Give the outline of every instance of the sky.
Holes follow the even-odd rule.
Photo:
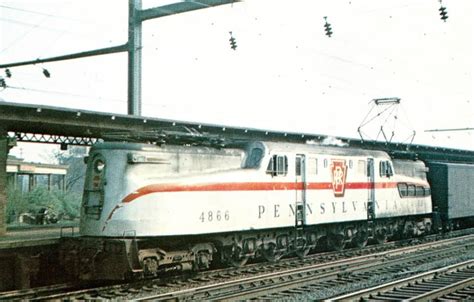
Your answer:
[[[443,0],[448,14],[447,22],[441,21],[439,13],[440,2],[435,0],[299,0],[291,1],[269,0],[247,0],[240,3],[195,11],[148,21],[143,24],[143,69],[142,116],[276,130],[322,134],[346,137],[360,137],[358,130],[364,121],[370,121],[360,129],[364,139],[382,139],[381,126],[387,138],[397,141],[474,150],[474,131],[424,132],[431,129],[474,128],[473,77],[473,27],[474,2],[467,0]],[[5,63],[41,58],[124,44],[127,39],[128,0],[0,0],[0,62]],[[12,78],[5,78],[8,87],[0,92],[0,99],[10,102],[48,105],[125,114],[127,110],[127,55],[123,53],[61,62],[11,68]],[[374,105],[371,99],[394,97],[402,99],[399,105]],[[143,8],[160,6],[173,1],[143,0]],[[325,36],[324,16],[334,29],[331,37]],[[229,32],[236,38],[237,50],[230,49]],[[50,79],[43,76],[43,67],[51,73]]]

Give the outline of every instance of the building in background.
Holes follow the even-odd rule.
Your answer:
[[[9,157],[7,161],[7,174],[8,184],[13,186],[24,192],[30,191],[37,186],[43,186],[48,187],[48,191],[54,188],[65,190],[65,178],[67,173],[68,167],[67,165],[61,165],[25,162],[21,159]]]

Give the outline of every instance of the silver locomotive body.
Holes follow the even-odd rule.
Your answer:
[[[166,146],[120,143],[105,143],[94,146],[90,151],[81,217],[81,238],[64,244],[64,259],[72,259],[76,255],[83,255],[83,265],[78,265],[83,278],[124,278],[132,274],[157,274],[164,271],[187,269],[205,269],[216,259],[235,265],[240,265],[250,258],[261,257],[272,260],[294,252],[302,256],[323,242],[338,248],[348,243],[365,244],[370,236],[382,241],[396,233],[422,234],[430,229],[432,206],[424,164],[419,161],[392,160],[386,152],[305,144],[255,142],[233,148],[216,149],[207,147]]]

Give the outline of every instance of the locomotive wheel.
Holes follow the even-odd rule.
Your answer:
[[[280,260],[283,256],[284,255],[282,252],[278,252],[277,249],[276,244],[274,243],[269,243],[265,245],[264,245],[262,249],[262,255],[264,259],[270,262],[276,262]]]
[[[158,260],[154,257],[146,257],[144,261],[144,273],[147,275],[156,275],[156,274],[158,271],[159,263],[158,265]]]
[[[245,257],[243,256],[241,257],[234,257],[227,259],[227,261],[230,266],[238,268],[242,267],[246,264],[249,259],[249,257]]]
[[[225,260],[229,265],[237,268],[241,267],[245,265],[249,259],[249,257],[247,256],[242,256],[241,254],[242,250],[239,246],[235,245],[229,249],[225,255]]]
[[[366,246],[368,242],[368,235],[366,231],[359,231],[353,240],[353,242],[354,246],[358,248],[362,248]]]
[[[377,244],[382,244],[386,242],[387,241],[387,237],[386,233],[384,229],[380,229],[382,230],[377,230],[375,235],[374,238]]]
[[[201,251],[197,253],[196,257],[195,266],[197,270],[204,270],[209,268],[212,257],[207,251]]]
[[[307,256],[308,252],[309,254],[310,249],[309,247],[305,247],[300,249],[299,249],[295,252],[297,256],[301,259],[302,259]]]
[[[334,250],[336,251],[340,251],[344,249],[345,245],[344,237],[342,235],[330,234],[327,238],[327,244],[329,248]]]
[[[295,241],[295,255],[302,259],[308,254],[311,248],[308,246],[307,241],[304,237],[300,237],[302,238],[296,238]]]

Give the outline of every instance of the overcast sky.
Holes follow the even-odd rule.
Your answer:
[[[388,135],[395,131],[394,141],[407,141],[416,130],[414,143],[474,149],[474,131],[425,133],[427,129],[474,127],[473,78],[473,0],[443,0],[448,12],[447,22],[441,21],[439,13],[440,2],[433,0],[397,0],[308,1],[248,0],[241,3],[191,12],[144,22],[143,75],[143,116],[299,132],[306,132],[358,138],[357,129],[368,113],[370,118],[387,107],[372,108],[371,99],[398,96],[402,103],[387,111],[362,128],[366,138],[375,139],[382,124]],[[5,63],[46,57],[123,44],[127,39],[128,1],[124,0],[60,0],[0,0],[0,62]],[[41,65],[11,68],[12,78],[5,78],[9,87],[0,92],[0,98],[9,102],[40,104],[117,113],[127,113],[127,58],[125,53]],[[332,25],[333,33],[331,39],[324,34],[324,15]],[[143,1],[144,8],[159,6],[173,1]],[[229,45],[230,30],[236,39],[238,48],[234,52]],[[50,72],[51,78],[45,78],[41,72],[44,67]]]

